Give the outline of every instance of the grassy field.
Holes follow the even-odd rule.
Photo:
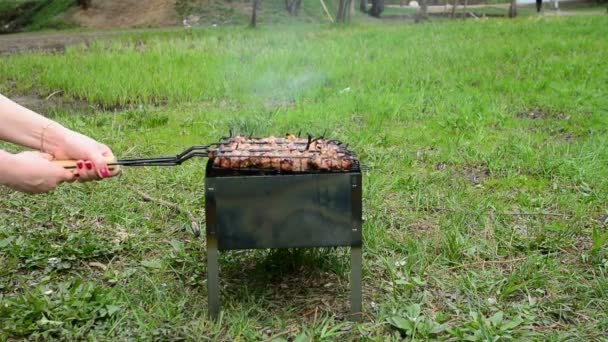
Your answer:
[[[27,53],[0,58],[0,93],[44,99],[55,91],[65,104],[43,112],[62,123],[109,144],[120,158],[174,154],[191,145],[213,142],[231,129],[261,135],[301,131],[334,136],[349,143],[371,170],[364,175],[364,321],[354,325],[343,319],[347,312],[349,259],[346,250],[243,251],[220,254],[223,315],[217,323],[207,320],[204,239],[191,235],[187,218],[155,204],[142,201],[137,191],[181,205],[204,221],[203,161],[193,161],[176,168],[125,169],[121,177],[93,184],[65,185],[51,195],[29,196],[0,188],[0,337],[124,340],[286,340],[396,340],[403,339],[485,340],[506,339],[608,339],[608,207],[608,69],[606,65],[608,16],[583,18],[538,18],[397,25],[365,25],[348,27],[268,26],[256,31],[232,28],[126,35],[115,41],[68,48],[64,53]]]

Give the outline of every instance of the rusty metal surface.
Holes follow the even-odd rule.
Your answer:
[[[361,246],[361,232],[360,195],[361,173],[344,173],[342,174],[316,174],[206,178],[207,224],[208,234],[216,235],[219,250],[240,249],[342,246]]]

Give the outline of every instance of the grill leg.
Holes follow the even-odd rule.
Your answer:
[[[217,241],[216,237],[211,235],[207,235],[207,274],[208,296],[208,302],[209,316],[214,320],[218,318],[220,309],[219,276],[219,269],[218,258]]]
[[[361,246],[357,247],[351,247],[351,276],[350,285],[351,295],[350,299],[351,303],[351,320],[356,322],[361,321],[362,315],[362,247]]]

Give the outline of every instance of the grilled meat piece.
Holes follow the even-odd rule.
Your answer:
[[[250,168],[281,171],[282,172],[304,172],[314,170],[326,171],[343,170],[350,170],[354,165],[354,159],[348,150],[338,142],[334,140],[317,139],[311,141],[307,138],[299,138],[293,135],[289,135],[285,138],[273,137],[254,139],[241,136],[232,137],[227,141],[220,144],[218,148],[209,152],[209,158],[213,159],[214,167],[229,169],[243,169]]]

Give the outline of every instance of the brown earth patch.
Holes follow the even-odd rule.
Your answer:
[[[599,215],[595,220],[600,227],[603,227],[608,228],[608,214],[602,214],[604,215]]]
[[[435,170],[439,171],[444,170],[447,168],[447,163],[443,162],[437,162],[435,166]]]
[[[413,222],[408,226],[410,232],[415,236],[419,238],[424,238],[429,239],[437,237],[440,229],[439,224],[435,220],[429,219],[420,219]]]
[[[539,108],[531,108],[518,113],[517,117],[524,119],[530,119],[534,120],[543,119],[551,119],[566,120],[570,119],[570,116],[563,112],[554,112],[550,110]]]
[[[24,51],[36,51],[55,52],[60,53],[64,51],[67,46],[82,44],[89,46],[92,42],[100,40],[107,40],[117,36],[123,35],[125,32],[134,33],[161,32],[168,32],[184,29],[176,26],[171,28],[143,28],[127,30],[123,29],[83,32],[34,32],[0,35],[0,56],[4,54],[12,54]],[[142,51],[146,47],[140,44],[135,46],[138,51]]]
[[[49,117],[53,117],[57,111],[62,111],[80,113],[92,113],[100,111],[117,112],[133,109],[136,105],[122,105],[118,104],[108,105],[102,105],[89,102],[85,100],[68,98],[61,96],[62,92],[61,91],[57,91],[45,96],[43,96],[35,93],[22,95],[9,96],[11,100],[33,111]]]
[[[43,97],[35,94],[31,94],[29,95],[11,96],[11,100],[33,111],[43,114],[47,114],[57,110],[66,110],[84,112],[89,112],[95,108],[87,103],[87,102],[79,100],[69,100],[59,95]]]
[[[179,23],[178,16],[175,10],[175,4],[176,0],[149,0],[145,1],[137,0],[93,0],[90,8],[86,10],[78,8],[73,10],[67,14],[69,19],[80,26],[92,28],[122,28],[152,26],[171,26]]]
[[[460,172],[468,181],[475,185],[478,185],[482,183],[486,180],[491,177],[491,172],[487,166],[482,164],[473,164],[469,165],[466,165]]]

